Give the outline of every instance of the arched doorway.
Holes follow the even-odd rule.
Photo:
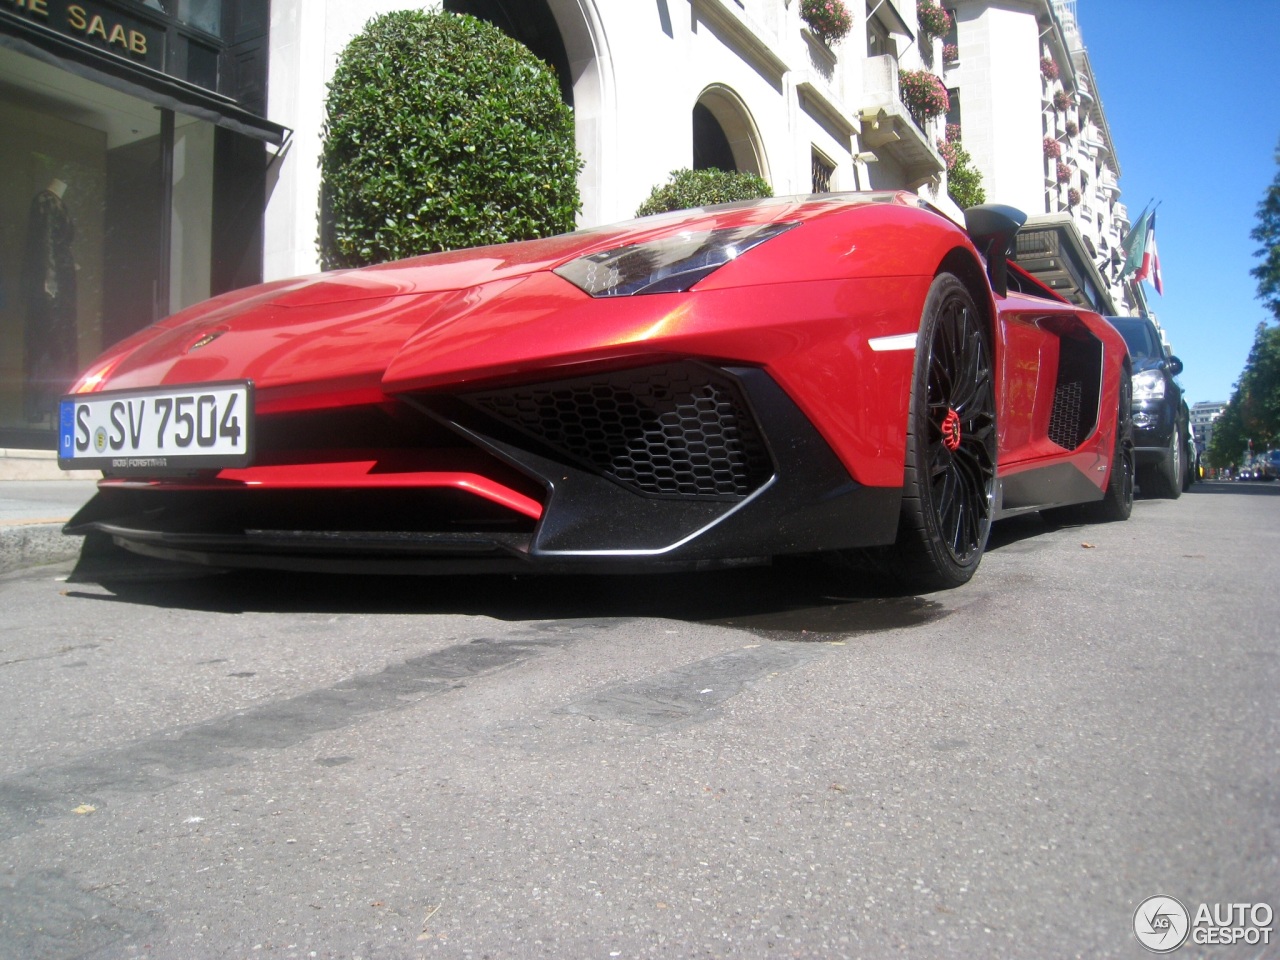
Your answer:
[[[546,0],[444,0],[443,8],[446,12],[467,14],[495,25],[509,36],[523,44],[536,56],[550,66],[556,73],[564,102],[572,107],[574,103],[573,79],[571,75],[569,60],[559,27]]]
[[[693,133],[693,169],[704,169],[712,167],[725,170],[752,173],[769,180],[768,170],[758,130],[744,102],[728,87],[714,85],[705,89],[697,100],[692,113]]]
[[[736,164],[728,137],[710,109],[700,102],[694,105],[692,117],[693,127],[693,161],[692,166],[694,170],[717,169],[728,171],[736,170]]]

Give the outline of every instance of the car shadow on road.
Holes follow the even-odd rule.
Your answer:
[[[781,562],[767,567],[688,574],[591,575],[351,576],[278,572],[234,572],[185,579],[114,581],[67,590],[70,598],[213,612],[439,614],[482,615],[504,620],[571,619],[605,617],[658,617],[690,621],[733,621],[741,618],[784,617],[803,610],[812,613],[814,629],[837,629],[831,610],[854,605],[883,608],[890,602],[903,610],[926,608],[929,602],[917,597],[892,597],[873,589],[849,589],[821,560]]]
[[[894,589],[885,580],[818,557],[783,558],[767,566],[693,573],[424,576],[312,574],[254,570],[181,577],[167,576],[169,564],[140,561],[129,574],[129,556],[112,557],[107,574],[82,559],[67,595],[71,599],[218,612],[480,615],[508,621],[613,617],[653,617],[736,626],[812,639],[928,623],[950,612],[944,598],[953,592],[921,596]],[[995,551],[1055,529],[1035,514],[996,523],[987,550]]]
[[[720,624],[796,639],[815,639],[927,623],[950,612],[941,600],[898,592],[820,557],[783,558],[768,566],[691,573],[421,576],[312,574],[255,570],[180,577],[166,576],[168,565],[141,563],[126,577],[128,557],[115,556],[107,566],[87,564],[84,556],[64,594],[72,600],[215,612],[479,615],[509,621],[647,617]]]

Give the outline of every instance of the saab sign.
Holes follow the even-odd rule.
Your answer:
[[[164,28],[100,3],[59,0],[0,0],[0,8],[59,33],[76,39],[139,63],[162,69],[165,33]]]

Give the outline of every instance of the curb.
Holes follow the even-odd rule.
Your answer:
[[[54,481],[63,480],[95,480],[101,477],[101,471],[91,470],[63,471],[57,466],[57,453],[53,450],[36,450],[0,448],[0,480]]]
[[[79,556],[83,537],[62,534],[62,521],[0,525],[0,575],[27,568],[73,560]]]

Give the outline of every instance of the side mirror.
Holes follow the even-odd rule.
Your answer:
[[[975,245],[986,259],[988,275],[994,291],[1002,297],[1008,294],[1007,263],[1014,253],[1014,243],[1017,232],[1026,221],[1027,215],[1014,207],[1003,205],[988,204],[968,208],[965,212],[966,228]]]
[[[1182,361],[1176,356],[1170,355],[1165,362],[1165,368],[1171,376],[1176,376],[1180,375],[1184,368]]]

